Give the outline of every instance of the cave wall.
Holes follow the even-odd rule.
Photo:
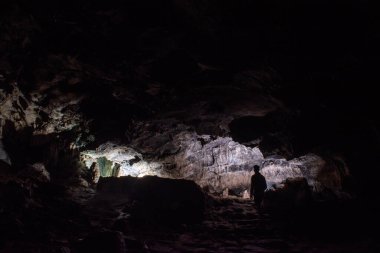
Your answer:
[[[199,178],[205,168],[218,174],[224,185],[237,185],[228,175],[235,173],[239,182],[248,176],[247,168],[260,159],[252,154],[259,149],[264,159],[277,155],[287,158],[274,161],[289,169],[292,176],[298,176],[300,171],[310,179],[313,186],[315,178],[336,178],[347,173],[340,169],[329,172],[308,174],[302,170],[304,162],[314,172],[314,162],[318,168],[327,166],[320,159],[329,161],[338,155],[343,157],[345,166],[358,181],[366,195],[377,190],[376,154],[379,150],[379,125],[375,87],[378,79],[375,69],[378,39],[374,12],[368,7],[369,3],[329,1],[303,3],[271,1],[265,4],[253,1],[219,2],[211,0],[193,1],[130,1],[123,7],[119,1],[100,2],[83,0],[59,2],[39,1],[32,3],[25,1],[6,1],[1,3],[0,64],[0,136],[3,146],[2,156],[20,170],[28,164],[44,163],[55,179],[65,174],[60,170],[67,170],[76,177],[86,176],[69,167],[77,166],[79,171],[83,169],[78,163],[80,151],[92,150],[109,141],[123,147],[133,148],[145,161],[136,161],[142,167],[164,168],[160,174],[172,170],[187,177]],[[305,158],[310,152],[321,158],[310,158],[313,162],[296,160]],[[221,188],[220,182],[210,176],[214,188]],[[340,182],[329,182],[332,188],[339,188]],[[270,165],[281,174],[283,169]],[[201,183],[207,179],[196,179]]]
[[[260,149],[247,147],[234,141],[229,137],[213,137],[209,135],[198,135],[194,132],[185,131],[177,134],[170,140],[153,136],[144,139],[144,147],[156,146],[156,150],[144,150],[144,154],[138,152],[133,148],[111,143],[107,143],[100,146],[95,150],[82,151],[82,160],[90,170],[96,170],[100,177],[121,176],[128,176],[141,177],[148,175],[179,179],[183,178],[194,181],[209,193],[220,194],[227,189],[231,193],[242,197],[245,191],[249,191],[250,179],[253,174],[253,166],[258,164],[261,168],[261,172],[266,178],[268,185],[268,189],[277,189],[282,188],[288,179],[305,178],[312,192],[317,193],[329,192],[338,196],[350,191],[344,183],[350,176],[347,166],[339,157],[329,160],[312,153],[290,160],[280,157],[269,156],[264,157]],[[158,140],[163,141],[160,145],[156,145]],[[100,180],[98,176],[94,181]]]

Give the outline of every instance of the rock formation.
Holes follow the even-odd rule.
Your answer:
[[[304,177],[314,192],[320,192],[326,188],[338,192],[343,190],[343,181],[350,175],[343,163],[326,162],[323,158],[314,154],[310,154],[290,160],[272,157],[264,158],[259,148],[250,148],[238,143],[227,137],[214,137],[207,135],[198,135],[193,132],[184,131],[174,136],[165,138],[167,133],[160,134],[159,139],[156,135],[145,139],[143,143],[147,147],[155,147],[154,149],[149,148],[150,153],[143,155],[130,147],[117,145],[110,143],[102,145],[95,151],[87,151],[82,153],[82,158],[89,169],[95,164],[101,170],[100,174],[104,176],[121,176],[126,175],[140,177],[146,175],[153,175],[171,178],[183,178],[193,180],[208,191],[221,194],[226,188],[242,196],[245,189],[249,189],[250,178],[253,173],[253,166],[256,164],[261,166],[262,173],[267,179],[269,188],[278,188],[289,179]]]

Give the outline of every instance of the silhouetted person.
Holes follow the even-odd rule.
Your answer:
[[[252,195],[254,197],[255,205],[260,209],[262,201],[264,196],[264,192],[267,188],[267,185],[265,177],[259,172],[260,169],[258,165],[255,165],[254,167],[254,171],[255,173],[251,178],[250,196],[252,199]]]

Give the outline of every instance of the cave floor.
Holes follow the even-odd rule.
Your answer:
[[[205,220],[201,224],[191,225],[166,226],[149,224],[133,223],[128,222],[128,215],[122,214],[123,199],[109,199],[95,198],[87,203],[87,211],[91,210],[91,224],[95,227],[104,229],[105,227],[115,230],[121,231],[126,238],[128,252],[256,252],[260,253],[283,252],[320,252],[324,253],[341,252],[379,252],[379,242],[373,238],[362,238],[355,240],[351,238],[345,240],[311,236],[300,231],[296,233],[289,233],[291,222],[271,218],[267,213],[259,214],[253,205],[252,201],[239,198],[214,198],[211,205],[207,209]]]
[[[306,220],[304,226],[300,226],[289,219],[275,217],[266,213],[259,214],[250,200],[232,197],[227,198],[207,197],[207,206],[204,220],[200,224],[160,225],[156,223],[140,221],[135,223],[124,209],[129,200],[120,196],[100,195],[87,187],[88,191],[81,190],[73,194],[74,200],[80,207],[72,212],[65,201],[56,201],[56,209],[52,203],[50,207],[45,207],[29,217],[33,226],[33,231],[18,239],[7,242],[0,248],[0,252],[63,252],[67,253],[86,252],[107,252],[111,253],[136,252],[152,253],[171,252],[213,252],[300,253],[335,253],[380,252],[380,244],[376,232],[369,235],[363,235],[362,231],[353,229],[359,236],[349,236],[352,231],[333,230],[327,226],[324,230],[311,232],[313,228],[311,220]],[[105,250],[92,249],[100,241]],[[86,248],[78,250],[78,246],[87,240]],[[304,232],[302,228],[312,227]]]

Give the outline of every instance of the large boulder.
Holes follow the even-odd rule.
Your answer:
[[[158,223],[187,223],[200,222],[203,217],[205,206],[205,197],[200,187],[192,181],[188,180],[172,179],[161,178],[154,176],[146,176],[139,178],[128,176],[126,177],[117,177],[100,178],[97,189],[98,195],[103,195],[119,196],[127,199],[129,204],[126,206],[125,211],[131,214],[132,220],[140,220]]]
[[[264,200],[264,207],[269,211],[276,214],[283,213],[287,213],[293,210],[297,210],[308,207],[312,200],[312,192],[305,178],[300,177],[298,178],[290,178],[284,181],[284,187],[274,190],[272,189],[266,192]]]

